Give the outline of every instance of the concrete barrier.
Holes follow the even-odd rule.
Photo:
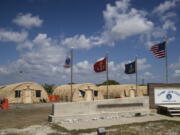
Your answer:
[[[78,102],[58,103],[54,103],[52,106],[52,113],[53,114],[49,115],[49,121],[54,122],[60,122],[58,121],[74,118],[92,118],[98,116],[111,116],[115,114],[118,115],[129,115],[133,116],[137,114],[138,113],[143,114],[147,114],[149,111],[149,97],[137,97],[133,98],[128,98],[116,99],[100,100],[85,102]]]

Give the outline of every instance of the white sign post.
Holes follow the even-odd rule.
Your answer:
[[[155,99],[155,104],[163,104],[176,103],[180,103],[180,88],[156,88],[154,89]]]

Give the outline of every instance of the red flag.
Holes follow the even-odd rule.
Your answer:
[[[97,72],[101,72],[106,71],[106,58],[102,59],[104,60],[97,61],[94,65],[94,71]]]

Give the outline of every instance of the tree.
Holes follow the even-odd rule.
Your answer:
[[[53,88],[54,90],[55,86],[54,84],[50,84],[44,83],[46,84],[42,85],[46,91],[49,95],[53,93]]]
[[[108,85],[106,84],[111,85],[119,85],[119,82],[118,82],[114,80],[108,80],[108,82],[106,81],[100,84],[99,83],[99,87],[101,85]]]

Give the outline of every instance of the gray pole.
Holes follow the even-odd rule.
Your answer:
[[[168,52],[167,48],[168,50],[167,46],[167,42],[166,40],[165,47],[165,59],[166,73],[166,83],[168,83]]]
[[[138,79],[137,66],[137,55],[135,58],[135,66],[136,78],[136,96],[137,94],[137,85]]]
[[[109,97],[108,84],[109,77],[108,76],[108,52],[106,55],[106,72],[107,84],[106,83],[107,89],[106,88],[107,91],[107,100]]]
[[[73,96],[72,93],[72,87],[73,83],[72,85],[73,81],[73,47],[71,50],[71,103],[72,101]]]

